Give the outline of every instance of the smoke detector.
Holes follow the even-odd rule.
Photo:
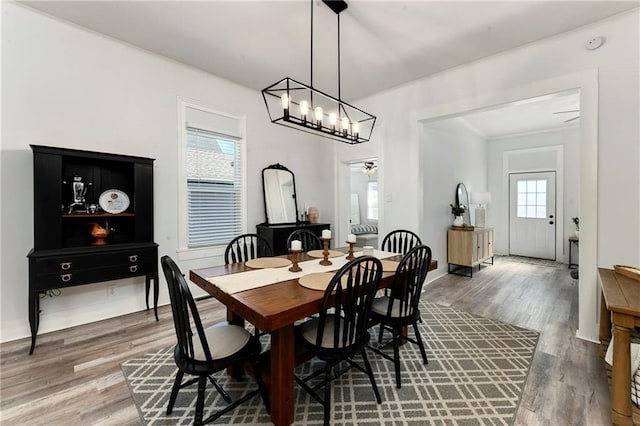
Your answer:
[[[601,36],[598,36],[591,39],[586,42],[585,47],[588,50],[595,50],[602,46],[603,45],[605,41],[605,37]]]

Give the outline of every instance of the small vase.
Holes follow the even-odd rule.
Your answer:
[[[313,206],[308,208],[308,215],[309,221],[312,225],[313,224],[317,223],[319,218],[319,209],[316,207],[314,207]]]
[[[108,228],[109,227],[105,228],[100,225],[96,223],[92,223],[88,224],[91,226],[89,233],[93,239],[91,242],[92,245],[106,245],[107,241],[106,240],[110,232]]]
[[[578,237],[579,239],[579,230],[575,230],[574,233],[575,237]]]
[[[453,226],[462,227],[464,223],[463,217],[461,216],[456,216],[453,222]]]

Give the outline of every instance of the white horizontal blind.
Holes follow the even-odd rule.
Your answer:
[[[217,133],[202,129],[187,127],[186,133],[187,139],[186,159],[188,199],[188,248],[194,248],[228,243],[233,238],[241,233],[241,178],[240,139],[234,136]]]

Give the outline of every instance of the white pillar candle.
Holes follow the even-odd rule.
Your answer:
[[[291,243],[291,250],[302,250],[301,240],[292,240]]]
[[[355,243],[356,241],[356,235],[352,234],[349,234],[347,238],[347,242],[350,243]]]
[[[327,229],[326,229],[322,231],[322,238],[325,239],[331,239],[331,231]]]

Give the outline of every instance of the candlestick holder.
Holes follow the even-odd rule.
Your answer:
[[[323,250],[323,258],[319,263],[320,265],[327,266],[332,265],[332,262],[328,260],[329,256],[329,246],[331,239],[332,238],[321,238],[323,245],[324,249]]]
[[[353,248],[355,244],[355,242],[351,242],[347,241],[346,243],[348,244],[349,248],[348,254],[346,257],[347,260],[351,260],[355,259],[354,252]]]
[[[298,272],[302,271],[302,267],[301,269],[298,264],[299,258],[299,253],[303,251],[302,250],[298,250],[290,249],[292,265],[289,269],[289,271],[294,272]]]

